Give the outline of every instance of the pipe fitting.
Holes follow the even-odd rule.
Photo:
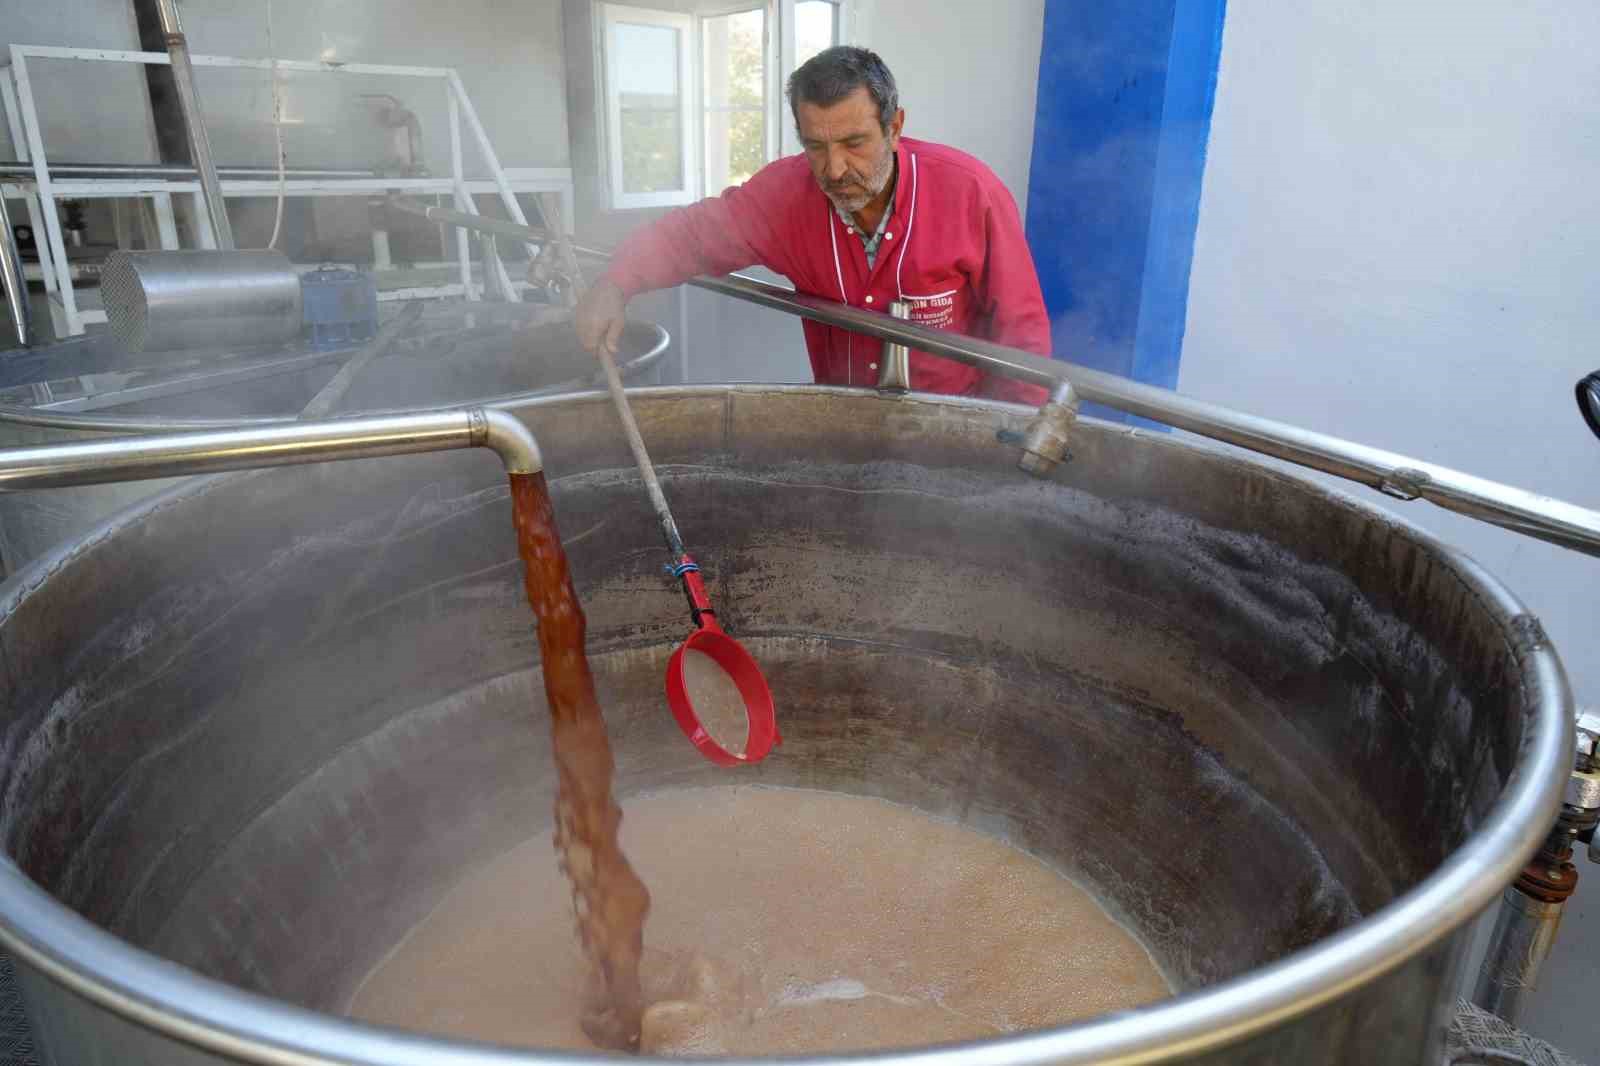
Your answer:
[[[503,409],[471,409],[468,414],[481,422],[481,435],[475,435],[473,444],[491,449],[499,456],[508,475],[540,473],[543,469],[542,452],[533,434],[518,418]]]
[[[496,451],[509,474],[530,474],[542,471],[542,455],[533,434],[508,411],[473,408],[409,414],[298,422],[246,428],[118,438],[0,451],[0,491],[144,480],[238,470],[480,447]]]
[[[904,343],[885,340],[880,358],[879,375],[876,387],[880,393],[904,394],[910,390],[909,349]],[[896,300],[891,303],[889,313],[894,318],[904,320],[909,319],[910,307],[907,302]]]
[[[1025,472],[1036,477],[1045,477],[1051,474],[1057,466],[1071,459],[1069,448],[1071,429],[1077,420],[1080,402],[1070,382],[1062,379],[1055,387],[1048,402],[1042,407],[1025,432],[1019,466]]]
[[[1579,770],[1600,770],[1600,708],[1586,708],[1577,715],[1575,744],[1576,756],[1575,768]]]

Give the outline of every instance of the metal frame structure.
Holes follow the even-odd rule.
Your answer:
[[[180,247],[172,196],[193,196],[198,246],[216,249],[218,241],[205,209],[201,178],[100,178],[57,180],[51,175],[28,66],[28,59],[56,59],[148,65],[171,65],[171,57],[165,53],[12,44],[8,58],[0,56],[0,98],[18,155],[33,166],[34,195],[17,183],[0,184],[0,196],[19,195],[26,200],[29,219],[36,235],[41,269],[58,334],[81,335],[89,323],[105,321],[103,311],[79,307],[55,201],[65,198],[149,198],[154,202],[160,246],[166,250]],[[497,192],[508,214],[521,224],[528,222],[515,193],[560,192],[571,217],[573,191],[569,169],[504,169],[455,69],[404,66],[190,55],[192,66],[355,75],[404,76],[441,81],[448,98],[451,154],[450,174],[435,178],[334,177],[286,179],[281,186],[286,195],[384,195],[395,192],[450,195],[459,211],[478,214],[472,196],[479,192]],[[458,229],[454,254],[460,282],[437,288],[416,288],[380,294],[385,300],[460,294],[476,301],[481,293],[472,280],[468,236]],[[518,290],[489,243],[484,245],[485,280],[507,300],[518,301]],[[221,180],[223,197],[275,196],[281,189],[277,178]],[[488,181],[467,181],[463,164],[463,122],[492,176]]]

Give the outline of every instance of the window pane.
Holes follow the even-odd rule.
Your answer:
[[[761,9],[702,19],[705,116],[704,134],[706,191],[711,194],[749,179],[766,161],[766,86],[765,11]]]
[[[679,81],[681,34],[677,29],[665,26],[618,23],[615,28],[615,54],[612,58],[620,97],[623,191],[630,194],[681,190],[685,187],[681,109],[683,89]]]
[[[838,43],[837,24],[838,5],[830,0],[798,0],[795,6],[796,30],[796,66],[800,65],[824,50]]]

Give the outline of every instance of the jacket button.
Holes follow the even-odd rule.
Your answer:
[[[866,303],[871,304],[874,299],[872,295],[868,295],[864,298]]]
[[[868,369],[874,371],[878,369],[878,365],[875,361],[868,364]]]
[[[893,238],[893,234],[890,232],[884,232],[884,240],[890,240]]]

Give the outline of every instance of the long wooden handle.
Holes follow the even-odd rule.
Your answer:
[[[622,381],[613,358],[602,343],[597,352],[606,376],[611,397],[663,533],[676,565],[685,554],[683,542],[671,513],[625,393]]]

